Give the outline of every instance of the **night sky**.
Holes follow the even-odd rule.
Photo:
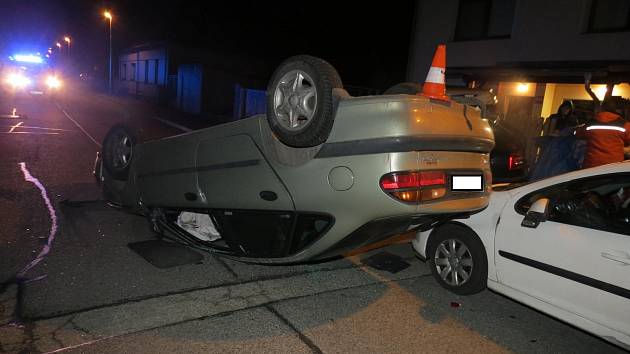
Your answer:
[[[223,51],[268,63],[270,69],[289,55],[310,54],[324,58],[337,68],[345,84],[383,89],[397,82],[404,81],[414,7],[413,1],[397,1],[379,7],[369,2],[290,2],[274,1],[230,2],[147,1],[26,0],[2,0],[3,21],[0,25],[0,51],[5,55],[19,51],[45,51],[66,33],[73,37],[72,53],[81,71],[104,66],[107,55],[107,22],[102,16],[103,9],[108,8],[114,13],[113,31],[115,52],[135,44],[162,40],[185,46]]]

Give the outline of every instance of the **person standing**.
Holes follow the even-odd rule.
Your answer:
[[[617,97],[608,97],[602,104],[602,110],[596,114],[595,119],[588,124],[579,128],[576,132],[576,137],[586,140],[586,150],[582,168],[589,168],[611,163],[620,162],[624,160],[624,146],[630,145],[630,123],[626,122],[623,117],[624,109],[624,100]]]
[[[545,122],[543,128],[543,136],[538,138],[540,149],[539,157],[536,163],[533,167],[529,177],[532,181],[550,177],[575,170],[579,168],[578,158],[574,156],[574,152],[576,143],[574,132],[578,122],[576,117],[573,113],[573,102],[569,100],[563,102],[558,109],[557,113],[550,116]]]
[[[552,136],[565,135],[566,128],[571,128],[571,134],[573,133],[573,129],[578,125],[577,119],[574,113],[574,106],[572,100],[567,100],[562,102],[562,103],[558,109],[557,113],[553,114],[548,118],[543,127],[543,136]]]

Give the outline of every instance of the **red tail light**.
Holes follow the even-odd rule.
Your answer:
[[[417,172],[410,171],[406,172],[391,173],[383,176],[380,182],[381,186],[385,191],[390,190],[408,188],[417,188],[434,185],[442,185],[446,184],[446,176],[444,172],[437,171]]]
[[[508,170],[510,171],[522,168],[522,166],[524,163],[524,159],[520,154],[516,153],[511,153],[508,157]]]
[[[406,171],[404,172],[397,172],[384,175],[380,181],[381,188],[396,199],[407,202],[420,202],[439,198],[445,195],[446,191],[446,174],[441,171]]]

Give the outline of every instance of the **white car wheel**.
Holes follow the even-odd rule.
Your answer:
[[[427,246],[427,255],[432,274],[441,286],[455,293],[463,295],[476,293],[481,291],[486,287],[487,279],[487,259],[485,249],[479,237],[470,229],[460,224],[448,223],[434,230],[430,236]]]

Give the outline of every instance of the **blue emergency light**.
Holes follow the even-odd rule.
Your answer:
[[[43,63],[43,59],[40,56],[34,55],[17,54],[10,57],[8,58],[17,62],[37,63],[38,64]]]

